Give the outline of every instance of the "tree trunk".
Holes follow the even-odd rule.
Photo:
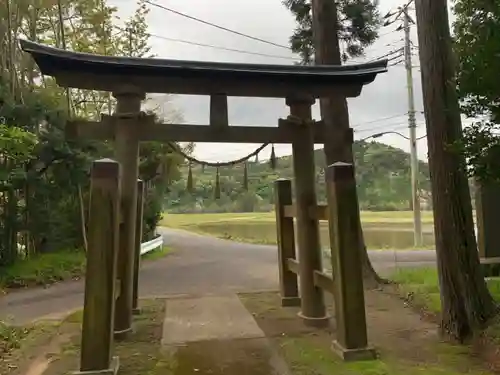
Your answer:
[[[447,0],[416,0],[420,62],[428,145],[429,165],[431,180],[438,270],[441,292],[442,318],[442,331],[461,342],[473,333],[475,329],[482,327],[495,312],[494,303],[485,283],[480,267],[475,236],[471,202],[468,182],[465,171],[465,158],[447,146],[461,140],[462,134],[460,111],[456,94],[456,85],[447,7]]]
[[[326,127],[324,150],[327,166],[340,161],[354,164],[348,108],[347,101],[343,95],[327,98],[320,100],[321,115]],[[338,34],[338,23],[336,2],[329,0],[312,0],[313,16],[313,26],[315,50],[315,64],[331,64],[338,65],[342,64]],[[361,255],[365,285],[372,286],[388,282],[378,276],[370,262],[364,241],[361,222],[359,222],[360,243],[359,248]]]

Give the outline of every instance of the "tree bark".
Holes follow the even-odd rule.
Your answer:
[[[327,166],[339,162],[354,163],[352,144],[352,134],[350,129],[347,99],[343,96],[335,96],[328,98],[321,98],[320,103],[321,115],[326,126],[324,150]],[[329,0],[312,0],[314,42],[315,46],[315,64],[329,64],[338,65],[342,64],[338,34],[338,20],[336,2]],[[361,255],[363,274],[365,285],[371,287],[388,282],[378,276],[370,262],[364,241],[361,222],[359,222],[360,243],[359,248]]]
[[[457,97],[453,56],[446,0],[416,0],[420,63],[426,122],[434,218],[434,224],[442,310],[441,324],[442,332],[462,342],[473,333],[475,329],[482,327],[495,312],[494,302],[488,290],[481,271],[477,249],[468,181],[465,172],[465,158],[448,146],[461,140],[462,134],[460,111]]]

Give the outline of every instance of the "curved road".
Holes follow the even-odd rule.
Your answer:
[[[173,253],[157,261],[144,262],[140,276],[140,297],[182,294],[201,294],[218,293],[226,291],[239,291],[276,290],[278,284],[276,246],[269,246],[237,243],[178,230],[163,228],[159,231],[164,237],[165,244],[173,248]],[[82,280],[61,283],[45,288],[37,288],[14,292],[5,296],[0,299],[0,320],[6,320],[21,324],[40,318],[57,318],[82,305],[84,285]],[[435,251],[370,251],[370,257],[376,269],[381,273],[385,273],[397,267],[431,265],[435,264]]]

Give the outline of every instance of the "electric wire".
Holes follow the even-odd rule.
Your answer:
[[[290,47],[286,46],[270,41],[257,37],[234,30],[196,17],[184,13],[154,2],[150,0],[144,0],[144,2],[150,5],[158,8],[189,19],[233,34],[266,44],[285,49],[290,50]]]

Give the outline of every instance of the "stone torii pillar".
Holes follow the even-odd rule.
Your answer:
[[[116,302],[115,315],[115,339],[125,339],[132,329],[134,268],[137,203],[137,188],[139,156],[139,124],[145,116],[141,109],[141,101],[145,99],[145,94],[129,86],[112,94],[117,100],[117,106],[114,115],[108,118],[112,121],[114,126],[115,156],[122,168],[121,185],[121,218],[119,236],[118,268],[117,273],[119,284],[119,295]]]

